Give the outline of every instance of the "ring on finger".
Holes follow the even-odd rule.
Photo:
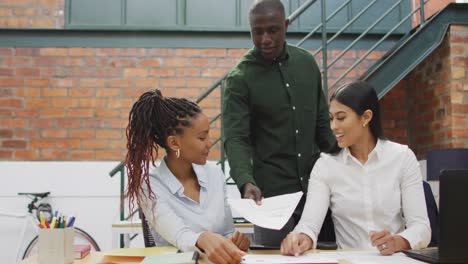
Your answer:
[[[383,243],[381,247],[383,248],[381,249],[386,249],[387,247],[386,243],[385,243],[384,244]]]

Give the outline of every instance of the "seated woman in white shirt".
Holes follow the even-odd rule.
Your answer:
[[[282,242],[281,253],[285,255],[299,255],[316,246],[317,237],[328,208],[330,207],[335,228],[338,248],[377,248],[383,256],[407,249],[424,248],[430,243],[431,233],[423,190],[422,180],[419,165],[413,152],[406,146],[388,140],[383,137],[378,98],[374,89],[365,82],[357,81],[341,87],[335,91],[330,100],[330,123],[337,140],[339,148],[332,154],[321,154],[311,173],[306,202],[302,217],[296,227]]]
[[[183,251],[192,251],[198,248],[206,253],[212,263],[238,263],[251,243],[243,233],[235,232],[230,208],[226,200],[225,176],[218,167],[207,163],[208,154],[212,143],[209,138],[209,121],[197,104],[181,98],[163,97],[158,89],[143,94],[133,106],[130,112],[127,130],[127,146],[128,150],[126,161],[128,180],[128,195],[131,205],[134,201],[142,210],[154,231],[156,246],[173,245]],[[157,158],[161,147],[167,152],[159,166],[150,168]]]

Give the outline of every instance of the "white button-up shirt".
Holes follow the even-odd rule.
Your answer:
[[[420,169],[414,153],[407,146],[386,140],[379,139],[375,147],[369,155],[367,162],[363,164],[350,154],[349,149],[344,149],[336,155],[321,154],[311,173],[309,184],[306,204],[300,221],[293,232],[304,233],[311,237],[315,246],[328,206],[332,211],[332,216],[335,227],[338,248],[372,248],[368,232],[387,230],[394,234],[398,234],[407,240],[412,248],[422,248],[427,246],[431,237],[431,231],[427,213]]]
[[[173,245],[182,251],[191,251],[196,250],[195,246],[200,234],[207,230],[225,236],[229,236],[234,232],[234,228],[231,210],[227,202],[225,180],[225,178],[220,168],[214,164],[198,165],[193,164],[193,168],[197,177],[200,187],[200,192],[199,203],[184,195],[184,188],[168,168],[163,158],[159,167],[154,168],[150,173],[150,184],[152,189],[156,196],[156,201],[145,200],[142,209],[146,217],[151,224],[153,231],[153,235],[157,246],[162,246]]]

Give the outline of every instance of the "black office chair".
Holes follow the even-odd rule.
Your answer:
[[[334,225],[331,214],[331,210],[329,208],[328,210],[325,218],[317,240],[317,249],[328,250],[333,250],[337,249],[336,239]]]
[[[139,209],[139,216],[141,220],[143,232],[143,235],[145,247],[152,247],[156,246],[155,243],[155,241],[151,231],[152,229],[145,216],[141,209]]]
[[[423,185],[424,191],[427,210],[429,220],[431,229],[431,240],[428,246],[431,247],[437,247],[439,239],[438,240],[439,230],[439,213],[436,202],[433,195],[430,185],[425,181],[423,181]]]

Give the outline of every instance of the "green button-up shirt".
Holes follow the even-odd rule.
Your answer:
[[[240,189],[246,183],[252,183],[256,185],[262,190],[264,197],[268,197],[300,191],[306,192],[310,173],[320,151],[328,149],[335,143],[335,139],[330,129],[328,107],[322,90],[321,77],[318,67],[312,55],[305,50],[291,45],[285,45],[285,50],[279,58],[273,61],[265,61],[254,47],[244,55],[227,77],[222,109],[222,117],[224,132],[224,144],[227,154],[230,167],[230,174]]]

